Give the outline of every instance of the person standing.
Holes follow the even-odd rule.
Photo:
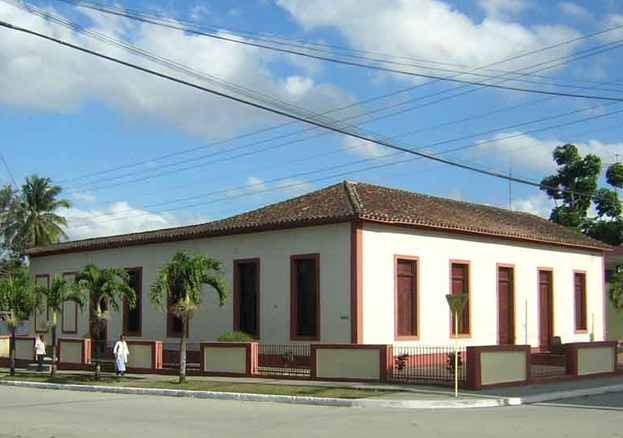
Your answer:
[[[45,336],[41,335],[37,338],[36,338],[34,347],[36,360],[38,365],[37,367],[37,371],[43,371],[43,364],[44,358],[46,354],[46,346],[44,338]]]
[[[128,361],[129,353],[129,349],[124,335],[121,335],[119,339],[115,344],[113,349],[113,353],[115,358],[116,370],[116,374],[123,376],[126,370],[126,364]]]

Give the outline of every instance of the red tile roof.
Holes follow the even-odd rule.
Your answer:
[[[346,181],[320,190],[232,217],[203,224],[123,235],[64,242],[44,247],[32,248],[27,253],[32,257],[63,253],[93,250],[227,235],[360,220],[412,226],[427,229],[471,234],[593,250],[611,250],[609,246],[568,229],[527,213],[513,212],[498,208],[435,197],[395,189]]]

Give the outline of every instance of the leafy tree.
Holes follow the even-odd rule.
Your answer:
[[[79,289],[89,294],[90,300],[90,314],[89,329],[95,352],[95,379],[99,381],[101,374],[101,365],[100,361],[105,345],[106,340],[103,335],[109,319],[109,310],[119,311],[121,303],[126,300],[131,310],[136,304],[136,293],[129,284],[129,276],[126,271],[121,268],[100,268],[93,264],[88,264],[75,276],[75,283]]]
[[[62,312],[63,305],[68,302],[75,302],[82,310],[86,302],[86,298],[84,292],[80,289],[70,285],[58,275],[53,276],[50,286],[39,288],[39,292],[46,297],[49,313],[51,318],[48,324],[51,330],[52,340],[51,347],[52,359],[51,374],[53,378],[56,374],[57,368],[57,328],[59,316]]]
[[[600,158],[592,153],[582,157],[574,144],[566,144],[554,149],[553,158],[558,166],[556,174],[548,176],[541,181],[540,188],[547,193],[549,197],[558,202],[553,209],[550,216],[551,221],[581,232],[596,239],[612,245],[618,245],[623,243],[623,207],[615,190],[607,187],[599,188],[598,182],[602,169],[602,163]],[[606,182],[613,188],[623,188],[623,164],[615,163],[608,168],[606,174]],[[594,218],[589,216],[589,208],[594,204],[597,214]]]
[[[2,320],[11,331],[10,352],[10,374],[15,376],[15,362],[16,330],[20,322],[28,320],[32,312],[36,309],[39,304],[37,289],[31,280],[28,271],[26,267],[21,267],[16,273],[10,272],[0,278],[0,311],[2,311]]]
[[[66,219],[56,213],[61,208],[68,208],[72,205],[68,199],[58,199],[62,191],[61,187],[52,185],[51,179],[34,175],[27,178],[18,193],[9,186],[3,187],[0,191],[0,208],[2,208],[2,233],[5,247],[11,252],[19,257],[24,250],[31,247],[49,245],[67,237],[62,227],[67,225]]]
[[[169,313],[182,320],[182,330],[180,336],[180,361],[179,380],[180,384],[186,383],[186,334],[191,319],[199,309],[203,301],[203,286],[208,285],[217,293],[220,307],[224,305],[228,297],[228,293],[224,278],[224,267],[222,261],[201,254],[192,256],[188,255],[185,251],[178,251],[173,257],[172,261],[162,266],[159,271],[158,278],[150,288],[150,301],[161,310],[167,309]]]
[[[623,269],[616,269],[613,273],[608,284],[608,291],[610,299],[613,305],[616,309],[623,310]]]

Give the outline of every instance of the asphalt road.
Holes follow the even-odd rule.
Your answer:
[[[0,437],[108,437],[231,437],[341,437],[410,436],[433,437],[562,437],[623,437],[623,393],[583,398],[539,405],[483,409],[451,410],[409,410],[319,407],[262,403],[89,393],[6,387],[0,387]]]

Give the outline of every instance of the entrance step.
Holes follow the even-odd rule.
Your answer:
[[[29,371],[39,371],[39,365],[36,363],[30,363],[32,364],[28,364],[27,369]],[[47,363],[44,363],[41,368],[40,372],[50,372],[51,368],[51,364]]]

